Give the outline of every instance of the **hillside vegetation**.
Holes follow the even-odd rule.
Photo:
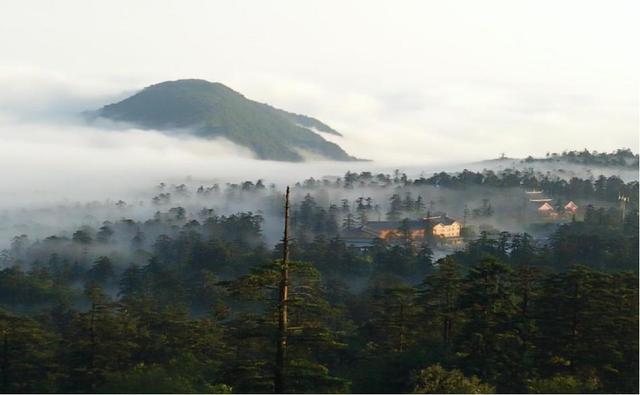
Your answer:
[[[223,137],[235,143],[251,149],[259,159],[287,161],[303,161],[306,153],[313,156],[334,160],[345,161],[356,160],[336,144],[326,140],[315,131],[337,135],[341,135],[329,126],[313,118],[303,115],[291,113],[251,100],[222,84],[199,80],[191,79],[165,82],[150,86],[130,97],[117,103],[108,105],[98,110],[96,115],[116,121],[130,123],[142,128],[162,130],[173,133],[184,131],[206,138]]]
[[[527,157],[524,161],[528,163],[533,162],[554,162],[565,161],[571,163],[594,166],[612,166],[637,168],[639,164],[639,155],[634,153],[629,149],[618,149],[609,153],[604,152],[590,151],[585,149],[582,151],[565,151],[560,154],[556,153],[547,153],[546,158],[539,158]]]

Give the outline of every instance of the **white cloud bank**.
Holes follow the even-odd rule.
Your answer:
[[[495,157],[504,152],[511,156],[542,155],[549,151],[586,148],[607,151],[626,146],[638,152],[638,85],[639,55],[636,47],[638,2],[453,1],[449,2],[345,2],[331,1],[217,2],[199,1],[101,2],[83,1],[38,2],[21,0],[0,2],[0,157],[0,203],[42,198],[46,192],[75,199],[117,191],[163,179],[190,175],[209,179],[266,178],[273,181],[343,173],[346,169],[403,167],[433,169],[442,163],[465,162]],[[205,142],[137,130],[104,130],[77,123],[76,114],[122,98],[149,84],[177,78],[200,78],[221,82],[253,99],[317,118],[342,132],[343,138],[328,137],[357,157],[374,159],[375,163],[345,164],[321,162],[308,165],[255,161],[245,149],[223,141]]]

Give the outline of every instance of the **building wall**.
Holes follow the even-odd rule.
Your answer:
[[[380,230],[378,234],[378,238],[385,239],[391,236],[401,237],[402,236],[402,232],[394,229],[386,229],[384,230]],[[411,238],[414,239],[420,239],[425,237],[425,230],[423,229],[417,229],[419,230],[415,230],[411,231]]]
[[[447,238],[454,237],[460,237],[461,225],[457,222],[455,222],[450,225],[439,224],[433,227],[433,235],[439,237],[443,237]],[[386,229],[378,231],[378,237],[382,239],[386,239],[391,236],[395,236],[399,237],[403,235],[400,231],[393,229]],[[421,239],[425,238],[425,229],[418,229],[411,231],[411,238],[415,240],[416,239]]]
[[[433,227],[433,235],[436,236],[448,238],[449,237],[459,237],[461,228],[459,223],[455,222],[450,225],[439,224]]]

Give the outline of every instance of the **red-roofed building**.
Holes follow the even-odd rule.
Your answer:
[[[547,202],[543,203],[538,209],[538,213],[539,212],[542,214],[549,214],[555,211],[555,209]]]
[[[572,201],[571,201],[565,205],[564,208],[566,212],[575,213],[577,212],[578,208],[578,206]]]

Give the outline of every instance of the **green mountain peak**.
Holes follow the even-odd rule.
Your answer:
[[[336,144],[325,140],[318,132],[341,136],[338,132],[315,118],[289,112],[248,99],[241,94],[220,83],[196,79],[186,79],[159,83],[145,88],[132,96],[117,103],[107,105],[96,112],[97,116],[120,122],[124,122],[148,129],[156,129],[169,133],[187,130],[191,133],[204,138],[223,137],[235,143],[249,148],[261,159],[288,161],[303,161],[305,153],[332,160],[347,161],[357,160]]]

